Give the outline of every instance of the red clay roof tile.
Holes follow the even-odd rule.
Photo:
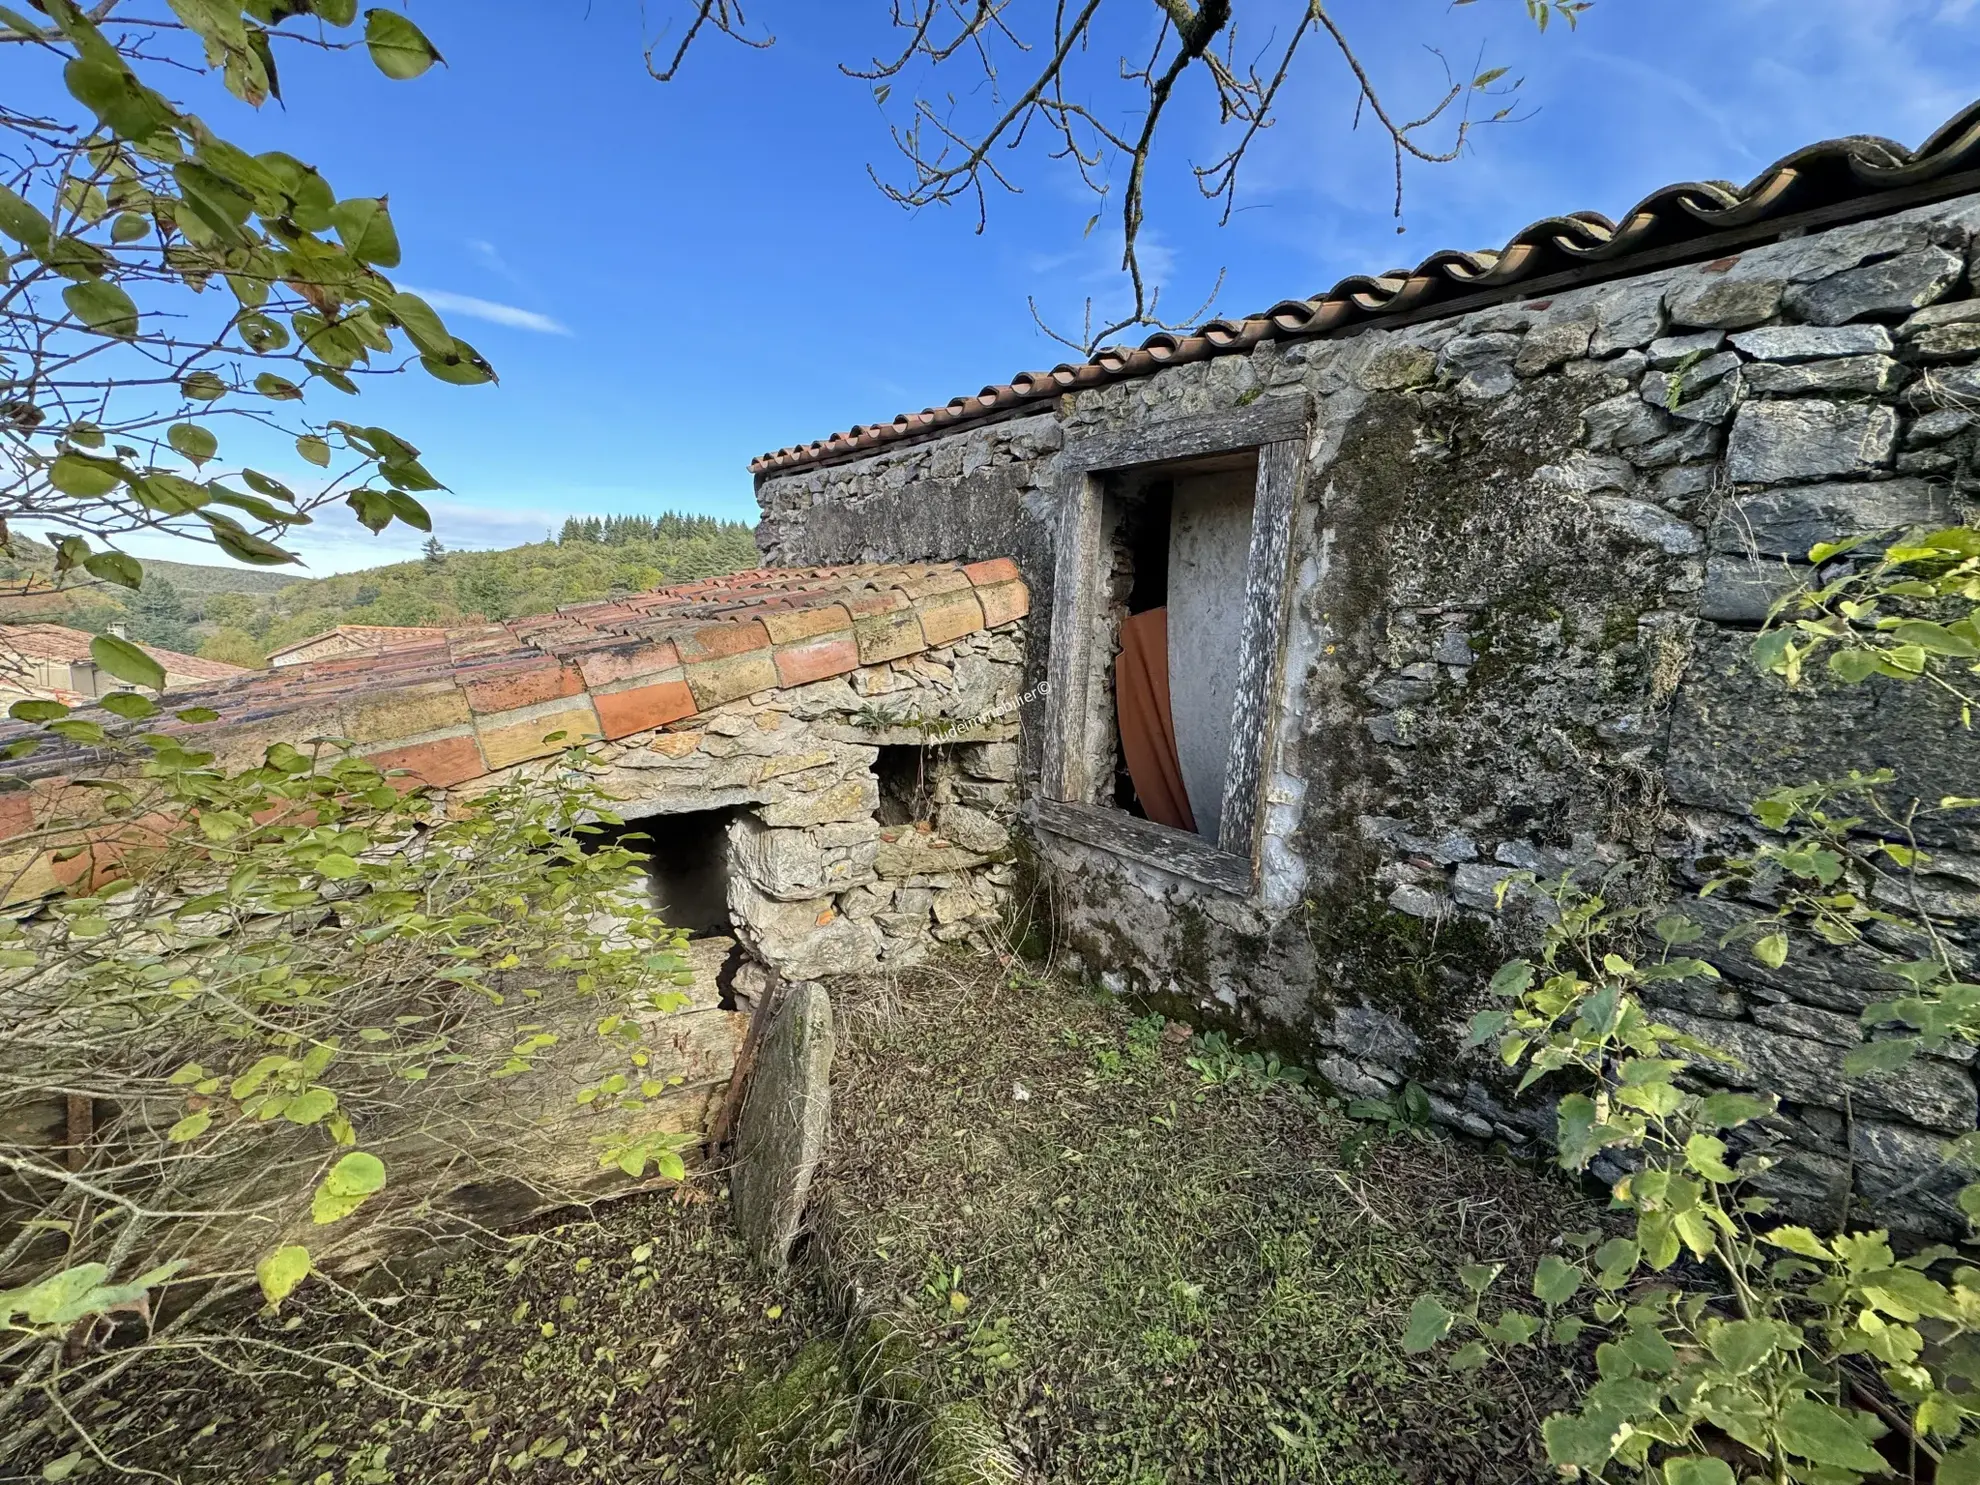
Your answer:
[[[227,674],[174,694],[181,706],[195,700],[221,714],[216,723],[162,723],[231,766],[249,766],[275,741],[343,737],[380,766],[403,769],[435,788],[461,784],[513,763],[548,756],[582,737],[618,738],[683,720],[728,700],[842,674],[882,659],[895,659],[1025,615],[1029,597],[1013,563],[1000,559],[967,567],[953,563],[757,569],[565,609],[554,615],[467,626],[366,655]],[[34,798],[90,765],[86,750],[50,738],[19,768],[38,780]],[[0,811],[0,840],[25,831],[34,815],[19,807]]]

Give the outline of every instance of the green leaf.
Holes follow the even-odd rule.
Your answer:
[[[187,422],[173,424],[167,431],[167,441],[172,448],[197,466],[213,458],[217,451],[217,436],[201,425]]]
[[[319,1225],[337,1221],[355,1211],[366,1198],[383,1187],[386,1177],[385,1167],[377,1157],[365,1152],[353,1151],[339,1159],[315,1191],[312,1202],[312,1220]]]
[[[257,1264],[256,1275],[265,1298],[271,1307],[278,1307],[311,1272],[311,1259],[307,1248],[300,1245],[286,1245],[265,1257]]]
[[[1458,1274],[1465,1287],[1475,1293],[1481,1294],[1489,1288],[1503,1269],[1503,1264],[1468,1264],[1461,1267]]]
[[[305,435],[297,438],[296,447],[298,454],[308,462],[318,467],[327,467],[331,461],[331,450],[327,441],[317,435]]]
[[[46,722],[66,717],[69,713],[69,708],[61,703],[50,700],[31,699],[14,703],[9,709],[8,715],[15,720],[32,723]]]
[[[0,231],[38,256],[47,257],[51,245],[52,227],[48,218],[25,199],[10,189],[0,186]]]
[[[213,1122],[213,1116],[210,1112],[201,1110],[181,1118],[168,1131],[168,1140],[174,1143],[183,1143],[195,1139],[206,1131]]]
[[[311,1125],[321,1121],[337,1110],[337,1096],[329,1089],[318,1086],[307,1090],[289,1103],[283,1111],[283,1116],[288,1122],[298,1125]]]
[[[357,876],[360,870],[358,863],[348,855],[331,851],[318,858],[315,868],[320,875],[330,880],[347,880]]]
[[[1706,1133],[1694,1133],[1688,1139],[1685,1146],[1686,1165],[1706,1180],[1718,1183],[1727,1183],[1737,1179],[1737,1172],[1726,1162],[1727,1148],[1724,1141]]]
[[[1844,1058],[1843,1067],[1845,1075],[1855,1077],[1895,1071],[1905,1066],[1917,1054],[1922,1040],[1915,1037],[1894,1037],[1864,1043],[1852,1049]]]
[[[254,386],[257,392],[272,400],[302,400],[305,394],[297,384],[272,372],[261,372],[255,377]]]
[[[143,720],[156,714],[158,707],[148,699],[136,692],[114,692],[100,699],[99,706],[126,720]]]
[[[1736,1375],[1750,1372],[1795,1335],[1794,1328],[1763,1320],[1740,1320],[1712,1326],[1707,1336],[1707,1346],[1714,1358],[1728,1371]]]
[[[1980,1485],[1980,1442],[1967,1444],[1943,1457],[1938,1466],[1936,1477],[1939,1485]]]
[[[293,491],[281,482],[256,470],[249,468],[242,471],[241,478],[258,494],[293,505],[297,502]]]
[[[1403,1341],[1404,1351],[1414,1354],[1429,1350],[1447,1335],[1455,1319],[1452,1313],[1433,1296],[1421,1296],[1416,1301],[1411,1310]]]
[[[95,332],[120,339],[135,339],[140,326],[140,315],[134,301],[121,286],[106,280],[94,280],[65,287],[62,297],[69,309],[84,326]]]
[[[421,364],[435,378],[452,385],[469,386],[486,384],[497,380],[493,367],[468,342],[456,338],[451,352],[444,356],[425,355],[421,359]]]
[[[66,64],[63,75],[66,89],[118,135],[137,142],[147,142],[174,119],[174,112],[159,94],[143,85],[107,45],[103,46],[104,58],[93,55],[79,57]]]
[[[118,680],[163,691],[165,682],[164,670],[158,662],[132,642],[113,635],[99,635],[92,639],[90,647],[92,659],[97,666]]]
[[[1484,1364],[1491,1357],[1488,1349],[1482,1342],[1472,1341],[1462,1346],[1452,1353],[1447,1364],[1454,1371],[1462,1372],[1476,1369]]]
[[[46,1481],[58,1482],[67,1480],[84,1459],[82,1450],[72,1450],[67,1453],[52,1460],[42,1467],[41,1478]]]
[[[407,292],[398,292],[386,301],[387,306],[414,345],[423,353],[444,356],[453,353],[454,340],[437,313],[420,296]]]
[[[1779,1443],[1789,1452],[1816,1463],[1872,1474],[1887,1474],[1889,1466],[1868,1444],[1848,1413],[1806,1397],[1789,1402],[1781,1411],[1778,1424]]]
[[[1832,1260],[1835,1256],[1826,1244],[1806,1227],[1789,1225],[1777,1228],[1763,1236],[1765,1241],[1806,1258],[1821,1260]]]
[[[1930,653],[1953,656],[1959,658],[1980,658],[1980,647],[1942,625],[1923,620],[1907,619],[1897,621],[1889,631],[1900,642],[1919,646]]]
[[[380,198],[351,198],[338,203],[331,211],[332,222],[347,251],[359,261],[385,268],[397,267],[401,257],[400,245],[385,201]]]
[[[1733,1092],[1716,1092],[1701,1099],[1694,1113],[1694,1120],[1701,1130],[1714,1130],[1737,1127],[1767,1115],[1773,1111],[1774,1105],[1771,1099]]]
[[[1764,936],[1752,946],[1753,957],[1762,964],[1774,968],[1780,968],[1786,960],[1789,946],[1785,933],[1777,931]]]
[[[1531,1290],[1550,1310],[1567,1301],[1581,1285],[1585,1276],[1580,1267],[1566,1262],[1556,1255],[1548,1254],[1542,1257],[1537,1266]]]
[[[241,562],[259,566],[272,566],[301,562],[299,557],[258,536],[216,524],[212,533],[215,541],[227,555]]]
[[[99,458],[69,450],[57,456],[49,469],[49,479],[58,492],[79,499],[96,499],[106,495],[124,481],[126,472],[116,460]]]
[[[1730,1465],[1723,1460],[1708,1456],[1688,1456],[1666,1460],[1663,1467],[1664,1485],[1736,1485],[1736,1477]]]
[[[421,75],[442,58],[423,33],[408,19],[399,13],[382,9],[371,9],[365,12],[366,45],[375,64],[386,76],[395,80],[410,80]]]
[[[180,382],[181,391],[188,399],[200,401],[212,401],[224,396],[229,390],[228,384],[217,374],[209,370],[202,370],[191,373]]]
[[[92,554],[84,559],[83,566],[91,575],[133,590],[140,588],[142,581],[142,569],[137,560],[121,552],[107,551]]]

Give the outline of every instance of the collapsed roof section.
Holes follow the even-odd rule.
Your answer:
[[[1266,340],[1342,332],[1373,323],[1397,323],[1633,274],[1779,236],[1785,232],[1872,216],[1980,189],[1980,100],[1959,112],[1915,151],[1882,137],[1852,136],[1815,143],[1782,158],[1743,188],[1721,181],[1677,183],[1658,189],[1616,221],[1592,210],[1545,218],[1523,229],[1498,251],[1439,251],[1415,267],[1349,277],[1311,298],[1287,300],[1239,320],[1216,319],[1187,334],[1157,333],[1137,347],[1106,347],[1085,363],[1062,363],[1049,371],[1027,372],[946,404],[761,455],[750,464],[752,474],[771,475],[867,454],[900,440],[940,433],[1046,406],[1064,393],[1146,375],[1170,366],[1250,351]]]

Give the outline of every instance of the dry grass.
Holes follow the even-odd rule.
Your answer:
[[[96,1428],[147,1467],[186,1481],[334,1485],[527,1480],[785,1485],[862,1481],[971,1485],[1018,1479],[1100,1485],[1534,1481],[1547,1476],[1532,1447],[1541,1417],[1566,1401],[1560,1358],[1462,1377],[1399,1350],[1404,1316],[1418,1292],[1456,1290],[1455,1267],[1473,1257],[1529,1270],[1556,1231],[1589,1224],[1581,1199],[1554,1178],[1429,1134],[1377,1141],[1353,1159],[1354,1125],[1321,1097],[1105,998],[1011,973],[980,956],[955,958],[892,983],[841,990],[833,1133],[805,1266],[777,1284],[751,1273],[713,1179],[696,1205],[642,1195],[600,1209],[598,1222],[543,1225],[508,1250],[462,1256],[398,1290],[379,1284],[400,1399],[269,1369],[220,1381],[210,1366],[159,1362]],[[381,1344],[378,1331],[308,1289],[311,1339]],[[90,1461],[72,1478],[112,1478]]]
[[[1529,1272],[1556,1232],[1589,1224],[1581,1198],[1558,1181],[1452,1140],[1423,1135],[1376,1143],[1358,1164],[1341,1146],[1359,1130],[1318,1095],[1259,1074],[1107,999],[997,971],[978,959],[926,970],[902,984],[842,998],[833,1137],[821,1193],[821,1261],[870,1307],[893,1312],[913,1339],[938,1395],[982,1399],[1018,1454],[1040,1478],[1066,1482],[1525,1481],[1546,1476],[1534,1448],[1540,1420],[1567,1400],[1558,1356],[1517,1371],[1459,1376],[1399,1349],[1405,1315],[1419,1292],[1456,1290],[1455,1267],[1474,1258]]]

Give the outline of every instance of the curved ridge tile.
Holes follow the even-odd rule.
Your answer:
[[[1192,331],[1157,331],[1137,347],[1105,346],[1083,363],[1063,363],[1048,372],[1028,372],[947,404],[762,455],[749,466],[758,475],[796,468],[843,453],[866,451],[929,429],[951,428],[1011,407],[1193,361],[1245,350],[1276,336],[1314,335],[1563,270],[1601,270],[1601,278],[1621,274],[1634,256],[1814,208],[1871,200],[1885,193],[1980,168],[1980,104],[1979,98],[1954,114],[1914,151],[1879,135],[1844,136],[1799,148],[1766,167],[1744,186],[1725,181],[1676,182],[1653,191],[1617,220],[1595,211],[1577,211],[1536,220],[1496,250],[1439,250],[1412,267],[1347,277],[1310,298],[1283,300],[1256,315],[1213,319]]]

